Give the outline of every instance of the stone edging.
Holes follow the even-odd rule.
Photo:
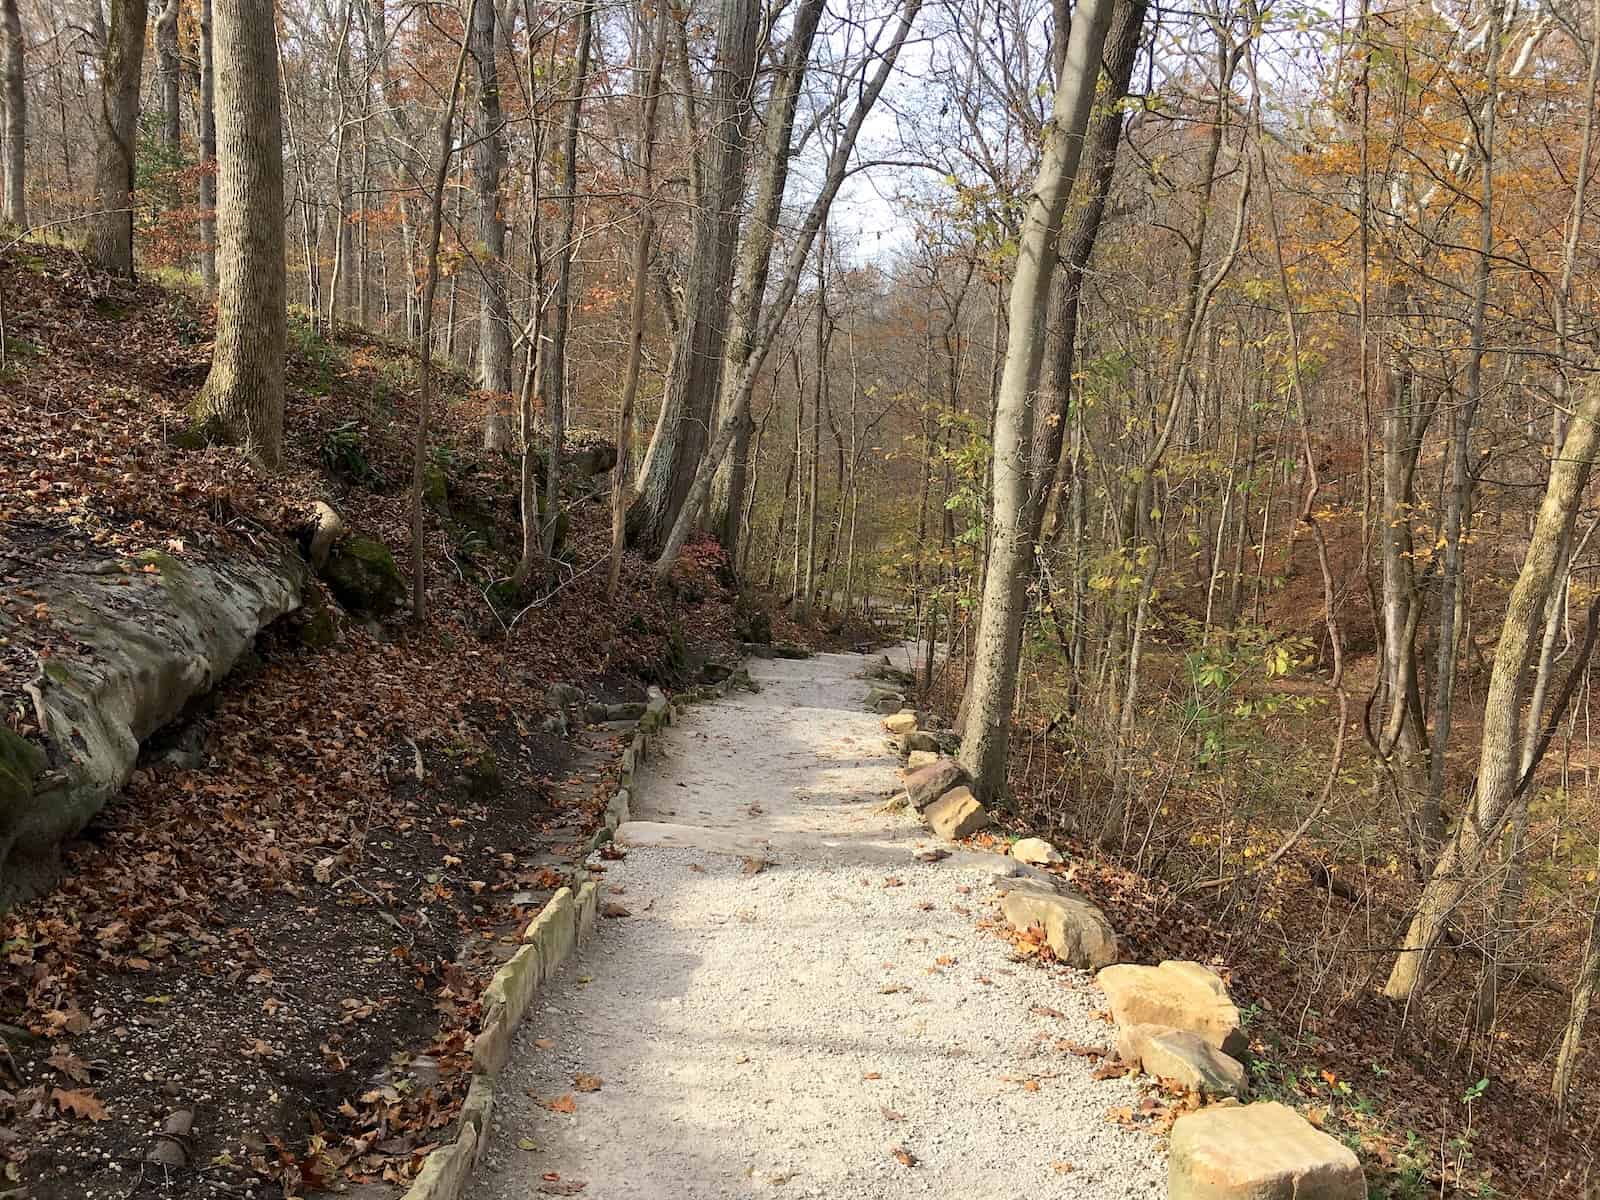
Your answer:
[[[538,989],[592,935],[598,914],[599,888],[594,880],[560,888],[528,925],[521,937],[521,947],[495,974],[481,997],[483,1015],[472,1048],[472,1081],[462,1107],[456,1140],[432,1151],[402,1200],[460,1200],[488,1137],[498,1075],[507,1062],[516,1028],[532,1005]],[[618,825],[629,820],[638,769],[647,758],[651,740],[663,726],[673,724],[684,703],[719,698],[748,675],[740,671],[717,684],[689,689],[674,702],[652,687],[644,713],[623,756],[618,790],[606,806],[603,822],[588,846],[589,854],[610,840]]]

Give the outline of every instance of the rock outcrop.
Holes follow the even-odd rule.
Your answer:
[[[192,698],[209,690],[223,678],[266,625],[298,607],[309,576],[305,564],[289,542],[271,543],[260,555],[211,561],[151,551],[129,561],[107,560],[80,571],[61,571],[32,589],[54,622],[71,635],[66,648],[41,662],[39,674],[24,688],[38,738],[26,740],[10,735],[0,741],[0,904],[32,895],[54,880],[60,842],[77,834],[131,776],[143,739],[179,715]]]

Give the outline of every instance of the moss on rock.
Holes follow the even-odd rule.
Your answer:
[[[384,544],[374,539],[359,535],[346,538],[333,548],[323,575],[339,601],[348,611],[383,616],[392,613],[405,602],[407,587],[392,554]]]

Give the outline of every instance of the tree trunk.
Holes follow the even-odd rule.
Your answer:
[[[274,0],[234,0],[217,10],[214,34],[220,56],[231,68],[220,76],[216,93],[218,136],[218,283],[216,332],[211,369],[197,402],[198,412],[270,469],[280,460],[284,414],[284,362],[286,346],[286,282],[284,248],[284,166]]]
[[[702,201],[696,221],[693,253],[686,293],[686,317],[679,336],[676,367],[667,384],[639,494],[626,518],[630,542],[651,551],[665,545],[688,495],[704,453],[720,386],[744,187],[746,157],[762,7],[759,0],[722,0],[718,31],[717,59],[710,108],[712,130]]]
[[[1407,1000],[1422,989],[1434,950],[1448,922],[1471,887],[1486,855],[1523,799],[1520,742],[1524,674],[1541,639],[1544,613],[1565,557],[1564,550],[1600,441],[1600,384],[1591,382],[1553,464],[1527,553],[1508,602],[1484,706],[1476,795],[1438,861],[1425,887],[1383,992],[1392,999]]]
[[[214,101],[215,89],[213,0],[202,0],[200,20],[200,93],[199,132],[200,170],[198,194],[201,239],[200,270],[202,281],[208,293],[214,293],[217,285],[216,244],[216,131]]]
[[[1045,128],[1040,166],[1024,217],[1009,304],[1009,339],[995,407],[993,536],[982,601],[970,711],[959,757],[983,799],[993,799],[1003,791],[1028,579],[1032,572],[1033,544],[1029,506],[1034,407],[1044,350],[1044,328],[1064,211],[1074,183],[1098,79],[1100,58],[1112,16],[1113,0],[1083,0],[1074,13],[1066,56],[1061,66],[1051,117]]]
[[[474,166],[477,189],[479,246],[476,255],[479,285],[479,387],[489,394],[484,436],[484,449],[505,452],[512,446],[511,391],[511,333],[505,269],[506,225],[500,210],[500,188],[504,159],[504,139],[497,70],[496,6],[493,0],[473,0],[470,44],[477,69],[479,121],[474,150]]]
[[[1040,537],[1051,484],[1055,480],[1069,420],[1079,312],[1084,277],[1095,246],[1117,160],[1124,121],[1120,103],[1128,88],[1141,37],[1147,7],[1144,0],[1119,0],[1105,42],[1106,87],[1084,139],[1088,156],[1083,203],[1078,207],[1062,248],[1062,269],[1055,277],[1045,335],[1049,373],[1042,392],[1048,418],[1035,422],[1031,467],[1030,523],[1035,541]],[[1058,13],[1058,30],[1068,26]]]
[[[577,157],[581,112],[589,75],[594,7],[592,0],[579,8],[576,71],[563,135],[562,156],[563,174],[559,200],[560,218],[555,231],[556,275],[544,386],[545,410],[549,436],[549,447],[546,468],[546,488],[544,552],[547,558],[553,554],[560,525],[560,462],[564,445],[565,421],[568,404],[566,389],[568,375],[566,353],[573,303],[571,283],[577,208]]]
[[[668,34],[666,5],[659,3],[652,56],[641,104],[640,135],[641,142],[638,223],[632,263],[633,274],[627,363],[617,425],[617,461],[612,480],[612,542],[608,573],[608,596],[615,598],[619,584],[625,541],[625,522],[629,493],[628,482],[633,414],[637,399],[649,284],[649,261],[654,232],[653,172],[657,121]],[[644,24],[641,18],[641,39]]]
[[[163,166],[172,171],[181,165],[181,115],[180,108],[182,64],[179,41],[180,0],[167,0],[155,23],[155,41],[158,54],[161,107],[161,139],[167,159]]]
[[[147,16],[147,0],[111,0],[111,16],[101,68],[101,99],[96,148],[96,211],[93,216],[88,250],[91,261],[109,272],[132,279],[134,272],[133,241],[133,199],[141,77]]]
[[[416,345],[419,359],[418,411],[415,431],[411,491],[412,621],[419,625],[427,621],[424,484],[427,461],[433,370],[431,342],[434,303],[439,275],[439,250],[443,224],[444,192],[453,154],[455,117],[469,46],[464,40],[457,59],[445,111],[441,117],[437,136],[437,161],[431,183],[428,238],[424,251],[425,261]]]
[[[4,90],[5,117],[4,134],[4,170],[5,180],[4,221],[17,230],[27,228],[25,192],[26,104],[25,71],[25,42],[20,20],[17,0],[4,0],[5,73]]]

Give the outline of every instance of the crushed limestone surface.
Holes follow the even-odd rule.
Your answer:
[[[1092,1014],[1104,1001],[1085,973],[1012,960],[1011,945],[983,923],[996,918],[995,872],[1006,860],[961,854],[934,864],[915,859],[935,839],[908,815],[881,811],[897,777],[876,716],[860,708],[867,691],[859,655],[753,663],[762,691],[694,708],[660,740],[644,773],[634,818],[738,832],[770,847],[756,858],[697,849],[634,848],[606,868],[601,900],[632,914],[602,920],[595,939],[540,991],[498,1084],[491,1136],[470,1194],[476,1200],[526,1200],[546,1194],[577,1194],[597,1200],[681,1200],[757,1196],[856,1198],[1165,1197],[1165,1158],[1156,1139],[1108,1121],[1107,1109],[1139,1104],[1133,1079],[1093,1080],[1094,1062],[1065,1047],[1112,1044],[1115,1030]]]

